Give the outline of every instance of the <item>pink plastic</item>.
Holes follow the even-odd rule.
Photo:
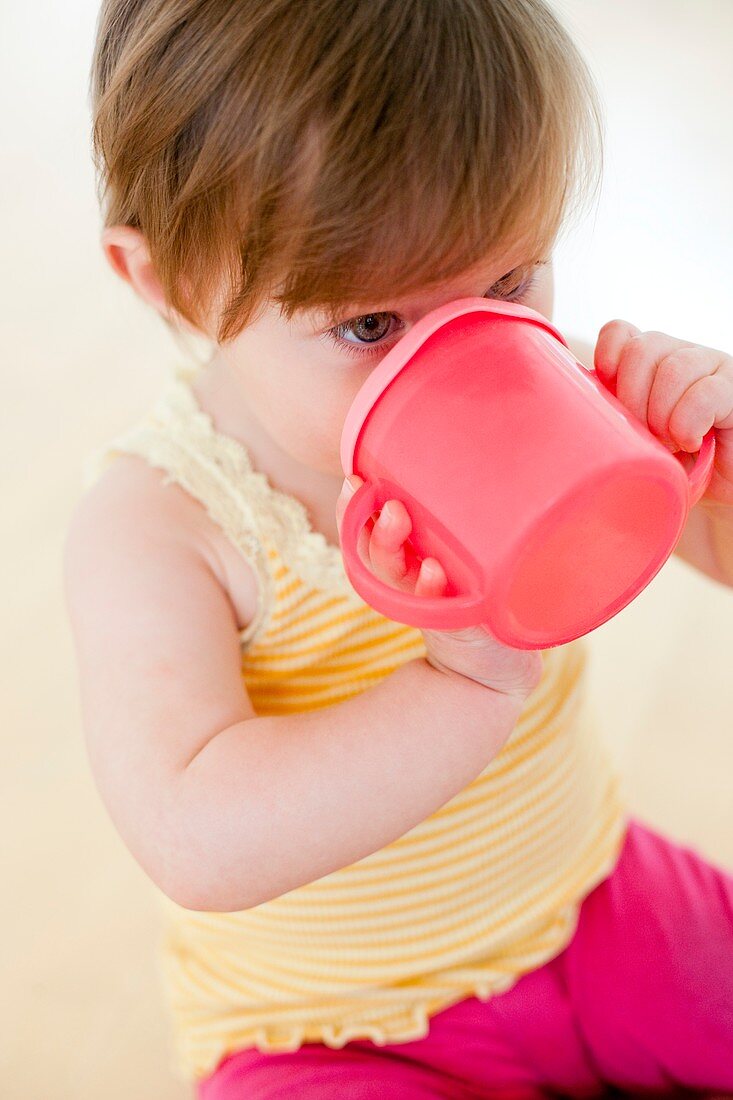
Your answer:
[[[342,521],[341,542],[347,576],[362,598],[387,618],[420,627],[449,631],[481,623],[503,643],[522,649],[546,648],[569,642],[604,623],[634,599],[660,570],[679,540],[689,512],[705,490],[711,476],[715,444],[713,429],[707,434],[689,476],[680,462],[570,351],[562,334],[540,313],[518,304],[464,297],[438,308],[418,321],[368,376],[346,417],[341,442],[343,472],[357,474],[365,481],[348,503]],[[412,520],[410,542],[418,557],[436,556],[446,571],[449,584],[445,597],[418,597],[385,584],[361,561],[356,549],[363,524],[391,498],[402,500]]]

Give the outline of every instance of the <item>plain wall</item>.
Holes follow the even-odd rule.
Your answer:
[[[7,1100],[175,1100],[192,1094],[170,1071],[167,1029],[155,972],[156,915],[149,882],[120,841],[94,788],[83,748],[74,658],[61,589],[61,550],[68,517],[80,493],[83,456],[144,412],[180,353],[161,321],[113,275],[102,255],[89,145],[87,82],[97,4],[89,0],[19,5],[4,0],[0,9],[0,79],[3,85],[2,152],[2,391],[0,429],[3,539],[2,723],[5,758],[0,780],[3,885],[0,1044],[0,1094]],[[606,176],[598,207],[556,249],[556,323],[561,330],[593,342],[601,325],[614,317],[732,353],[733,144],[731,74],[733,7],[729,0],[560,0],[557,6],[587,56],[603,94],[607,119]],[[632,605],[590,636],[592,689],[603,729],[626,781],[631,807],[650,823],[733,868],[733,592],[673,557]]]

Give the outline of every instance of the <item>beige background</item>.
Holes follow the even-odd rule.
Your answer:
[[[169,1068],[168,1036],[154,970],[155,912],[150,885],[115,833],[89,777],[80,729],[75,664],[62,599],[60,559],[66,520],[80,492],[80,467],[84,455],[139,414],[158,391],[178,350],[165,329],[108,270],[98,245],[98,221],[88,147],[87,75],[97,3],[87,0],[19,5],[3,0],[3,24],[2,237],[3,362],[0,442],[3,538],[2,725],[6,755],[0,791],[4,887],[0,1027],[0,1093],[5,1100],[175,1100],[192,1095]],[[594,342],[600,325],[614,317],[732,352],[733,139],[730,58],[733,51],[733,4],[728,0],[564,0],[558,4],[595,71],[605,101],[608,125],[606,180],[599,205],[558,247],[556,322],[561,329]],[[733,593],[673,557],[637,601],[592,635],[592,688],[608,740],[626,778],[631,806],[649,822],[733,869]]]

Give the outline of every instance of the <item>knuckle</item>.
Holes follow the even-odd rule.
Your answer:
[[[676,354],[670,354],[662,360],[658,368],[658,373],[666,383],[673,384],[678,381],[683,381],[688,373],[688,369]]]

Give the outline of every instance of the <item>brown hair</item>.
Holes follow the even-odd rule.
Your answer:
[[[100,11],[91,75],[94,156],[105,223],[134,226],[144,234],[169,304],[198,328],[215,302],[221,311],[217,340],[232,339],[272,297],[289,320],[298,311],[318,307],[335,314],[347,303],[397,298],[445,281],[520,241],[536,260],[551,247],[575,196],[598,189],[603,159],[603,117],[596,88],[581,53],[543,0],[107,0]]]

